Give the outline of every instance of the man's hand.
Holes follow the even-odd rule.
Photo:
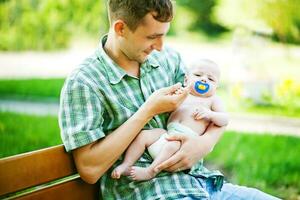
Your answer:
[[[205,137],[201,136],[190,136],[178,134],[166,137],[167,140],[172,141],[179,141],[181,142],[181,146],[179,150],[171,157],[156,167],[156,171],[160,171],[163,170],[171,172],[179,171],[189,169],[197,162],[209,153],[210,153],[212,149],[211,145],[207,142],[209,142]]]
[[[166,112],[170,112],[176,109],[184,100],[187,96],[188,95],[188,91],[187,89],[183,89],[182,90],[180,82],[176,84],[169,87],[162,88],[154,92],[147,100],[143,106],[147,108],[147,109],[151,114],[151,116],[154,116],[158,114]]]
[[[223,134],[225,127],[221,127],[214,125],[212,122],[208,127],[203,135],[199,136],[195,136],[175,135],[167,137],[166,139],[172,141],[180,141],[181,145],[180,149],[172,156],[168,159],[156,167],[157,171],[163,170],[172,172],[190,169],[193,165],[212,151],[215,145]]]
[[[199,106],[201,107],[196,108],[195,112],[192,114],[192,118],[193,116],[195,120],[199,120],[204,119],[211,120],[212,116],[212,111],[209,109],[203,106]]]

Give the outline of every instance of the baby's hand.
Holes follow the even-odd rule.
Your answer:
[[[195,112],[191,115],[193,116],[195,120],[200,120],[206,118],[204,119],[210,120],[211,118],[212,111],[209,109],[205,107],[201,106],[197,108],[196,108]]]

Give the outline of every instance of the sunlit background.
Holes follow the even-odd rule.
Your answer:
[[[224,136],[206,160],[207,168],[220,169],[231,182],[256,187],[284,199],[300,199],[300,56],[300,0],[179,0],[175,2],[176,14],[164,43],[180,52],[187,66],[201,58],[208,58],[219,64],[222,72],[221,81],[218,93],[223,100],[230,115],[230,123]],[[60,91],[66,77],[85,57],[93,53],[101,37],[108,29],[106,0],[59,0],[0,0],[0,157],[5,157],[46,147],[61,144],[57,119],[57,115]]]

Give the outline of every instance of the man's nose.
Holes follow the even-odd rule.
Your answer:
[[[162,51],[161,50],[163,46],[163,38],[162,37],[158,37],[155,41],[155,42],[152,46],[152,48],[158,51]]]

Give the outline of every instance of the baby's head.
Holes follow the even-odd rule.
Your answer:
[[[192,64],[187,73],[185,80],[185,86],[189,87],[190,89],[190,94],[197,96],[209,97],[215,94],[217,88],[219,83],[220,75],[220,70],[217,64],[212,61],[205,59],[203,59],[194,64]]]

